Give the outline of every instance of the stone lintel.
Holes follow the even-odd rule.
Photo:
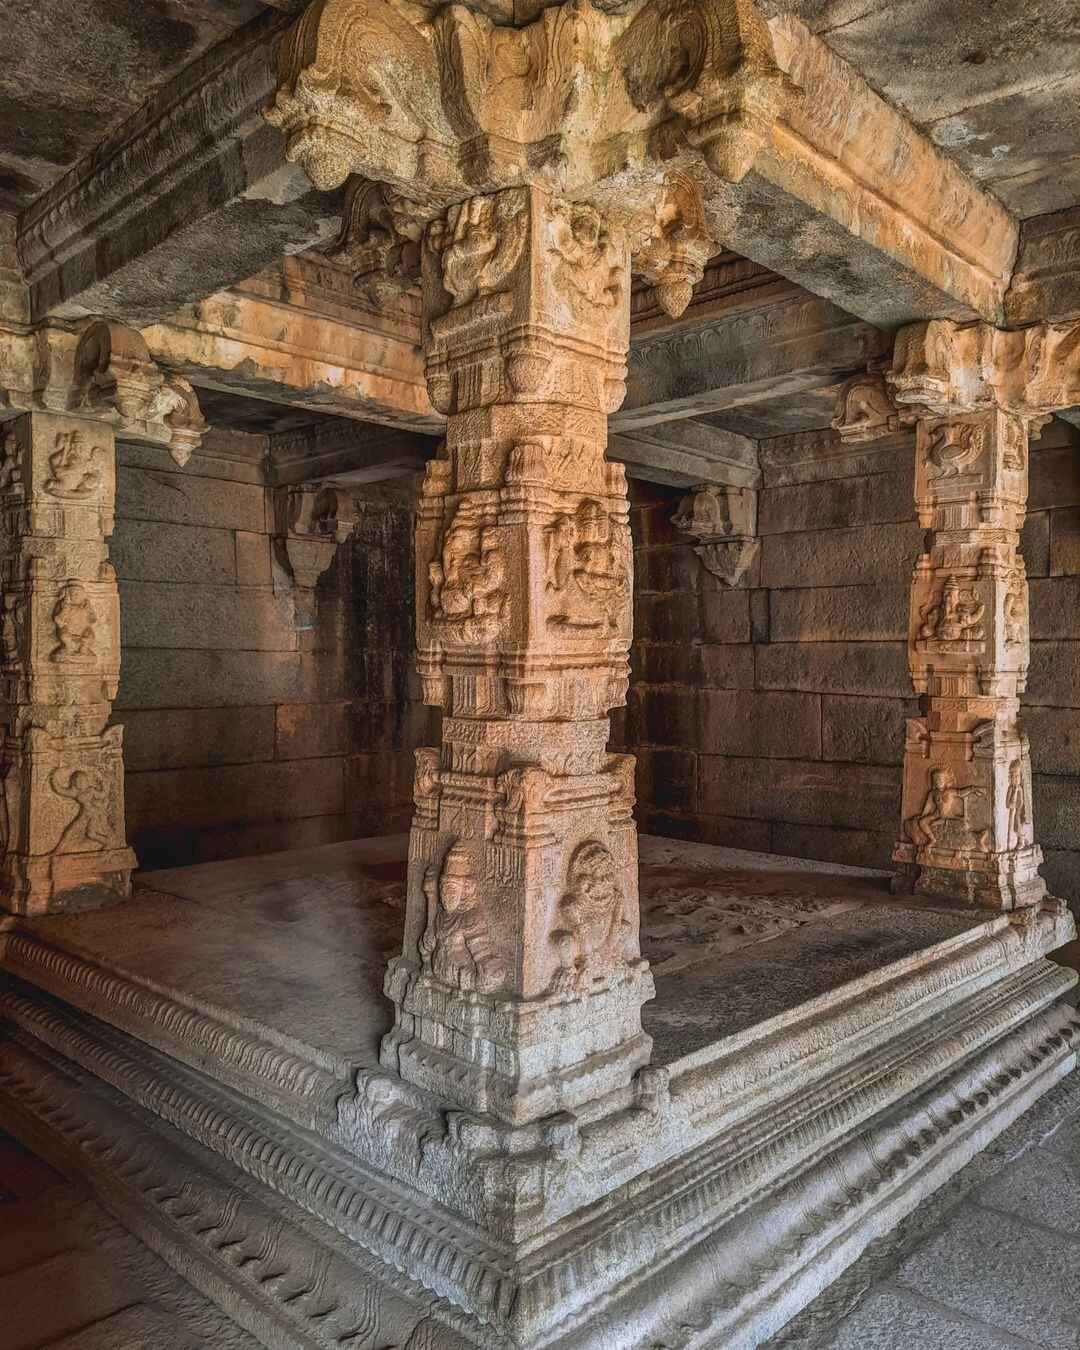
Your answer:
[[[340,196],[312,191],[303,172],[285,159],[283,135],[260,116],[278,88],[277,50],[289,17],[301,8],[291,0],[275,0],[275,7],[194,62],[22,214],[18,246],[35,316],[104,314],[143,324],[252,275],[277,257],[334,237],[341,220]],[[1018,232],[1013,217],[872,90],[864,80],[794,18],[781,16],[771,22],[774,66],[763,77],[763,91],[784,76],[804,91],[781,109],[769,137],[763,121],[734,151],[733,181],[708,180],[705,210],[715,237],[876,323],[891,324],[931,316],[1000,318]],[[694,148],[725,169],[709,141],[723,118],[692,128]],[[512,23],[528,23],[541,6],[514,0]],[[487,17],[506,24],[511,0],[492,0]],[[738,182],[752,145],[760,145],[753,168]],[[628,18],[611,17],[612,34]]]
[[[619,434],[676,418],[684,418],[769,400],[781,395],[829,387],[885,354],[890,344],[889,334],[845,312],[828,301],[794,288],[773,303],[646,335],[631,343],[626,400],[611,422]]]
[[[273,486],[286,486],[330,480],[340,484],[371,483],[422,471],[438,445],[434,438],[392,428],[335,418],[309,428],[273,434],[268,439],[270,474]]]
[[[1017,262],[1006,299],[1006,321],[1016,325],[1041,321],[1052,322],[1080,317],[1080,206],[1032,218],[1022,224]]]
[[[609,441],[609,456],[625,465],[628,475],[645,481],[680,486],[709,484],[755,489],[760,483],[756,443],[749,438],[689,419],[680,419],[623,433],[614,432]]]
[[[796,17],[781,14],[769,22],[777,64],[803,93],[785,105],[770,141],[743,183],[720,188],[719,234],[730,247],[797,280],[851,312],[877,324],[893,325],[921,317],[980,317],[1000,323],[1017,246],[1018,226],[1012,214],[934,145]]]
[[[340,225],[339,198],[313,191],[305,175],[284,160],[282,136],[261,117],[276,85],[276,49],[290,16],[269,11],[208,51],[105,137],[95,149],[22,213],[17,246],[35,318],[51,315],[70,318],[103,315],[142,325],[256,272],[282,255],[333,237]]]

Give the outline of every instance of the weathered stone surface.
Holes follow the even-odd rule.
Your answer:
[[[1031,662],[1025,699],[1028,703],[1064,708],[1080,709],[1080,642],[1062,641],[1034,641],[1031,646]]]
[[[957,1312],[977,1318],[1004,1332],[1054,1350],[1069,1350],[1075,1341],[1075,1323],[1080,1310],[1080,1300],[1060,1236],[1014,1219],[999,1211],[968,1204],[958,1211],[945,1234],[904,1262],[897,1276],[900,1283]]]
[[[1080,839],[1080,777],[1075,774],[1069,776],[1053,776],[1033,775],[1034,808],[1039,824],[1040,837],[1046,840],[1047,844],[1060,848],[1073,848]]]
[[[920,550],[924,533],[916,522],[910,522],[772,535],[762,539],[762,584],[769,587],[829,586],[841,579],[848,585],[889,584],[908,574]]]
[[[269,537],[265,534],[236,530],[235,535],[236,581],[239,586],[269,586],[272,580],[271,563],[271,546]]]
[[[1018,257],[1006,299],[1006,318],[1011,325],[1047,319],[1051,321],[1080,317],[1080,208],[1071,203],[1065,210],[1034,215],[1022,224]]]
[[[894,825],[899,795],[900,776],[898,767],[769,760],[757,762],[752,795],[754,813],[770,820],[816,826],[835,825],[885,832]]]
[[[123,713],[125,767],[129,774],[145,770],[161,771],[174,768],[189,768],[272,759],[275,751],[274,709],[270,707],[219,709],[127,709]]]
[[[816,759],[822,756],[822,717],[820,696],[813,694],[740,690],[707,690],[700,695],[701,719],[700,745],[715,754],[788,759]]]
[[[335,816],[344,812],[344,772],[341,757],[280,763],[248,764],[185,769],[168,772],[147,771],[128,775],[129,819],[136,838],[140,829],[167,826],[191,829],[315,816]]]
[[[1003,1343],[996,1331],[987,1325],[943,1308],[905,1289],[886,1288],[875,1291],[837,1328],[832,1342],[833,1350],[906,1350],[914,1344],[926,1347],[947,1347],[951,1350],[1002,1350]]]
[[[150,581],[191,584],[230,583],[236,579],[236,552],[232,531],[202,526],[173,525],[141,520],[120,520],[117,525],[111,553],[119,576],[123,581]]]
[[[122,642],[129,648],[184,649],[194,651],[202,649],[265,651],[296,651],[299,644],[291,601],[268,590],[256,593],[225,586],[200,585],[192,579],[183,583],[152,581],[123,581],[120,585]]]
[[[808,586],[796,589],[774,589],[769,592],[770,637],[773,642],[831,642],[835,641],[890,642],[904,639],[907,630],[908,586],[898,583],[883,583],[875,585]],[[848,573],[839,573],[837,577],[846,579]]]
[[[906,646],[901,644],[835,642],[825,643],[774,643],[758,651],[756,661],[758,683],[764,688],[797,690],[830,694],[884,695],[899,698],[910,698],[910,683],[906,666]]]
[[[320,686],[327,678],[312,660],[297,652],[201,651],[157,649],[136,649],[125,654],[120,691],[116,701],[116,709],[161,707],[163,690],[171,691],[174,707],[206,707],[248,706],[303,701],[307,698],[318,701]]]
[[[888,866],[893,843],[893,831],[856,829],[840,824],[825,825],[807,824],[795,824],[779,821],[772,824],[769,847],[778,854],[802,858],[812,858],[845,865],[882,869]]]
[[[280,759],[301,759],[345,753],[351,746],[349,706],[346,702],[328,704],[282,704],[275,709],[275,723],[274,744],[276,756]]]
[[[913,700],[888,699],[868,697],[827,696],[822,699],[822,754],[825,759],[853,762],[894,765],[902,763],[907,719],[917,714],[918,704]]]
[[[758,528],[761,535],[911,521],[914,516],[911,494],[911,468],[905,462],[901,467],[880,473],[837,481],[774,486],[761,496]]]
[[[1024,718],[1030,739],[1033,769],[1039,774],[1075,774],[1080,761],[1080,709],[1042,706],[1026,700],[1024,704]]]
[[[158,471],[121,464],[117,477],[116,511],[120,518],[257,532],[265,529],[265,488],[252,484],[223,481],[210,476],[196,476],[192,473]]]

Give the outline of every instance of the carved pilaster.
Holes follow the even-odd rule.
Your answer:
[[[66,415],[34,411],[4,424],[0,495],[4,524],[2,563],[3,608],[2,795],[0,821],[4,844],[0,904],[18,913],[38,913],[103,902],[127,895],[134,858],[125,841],[121,727],[106,728],[118,684],[120,660],[119,605],[115,573],[109,561],[106,541],[113,528],[115,457],[113,431],[108,425]]]
[[[433,402],[448,415],[446,446],[428,470],[417,512],[418,651],[425,699],[444,708],[443,749],[418,751],[406,932],[402,956],[391,964],[386,989],[397,1006],[396,1027],[384,1042],[383,1061],[405,1077],[467,1107],[520,1124],[623,1088],[650,1053],[640,1026],[640,1004],[651,995],[651,979],[639,953],[636,836],[631,814],[633,760],[607,754],[608,711],[626,697],[633,563],[624,472],[604,459],[607,418],[622,398],[629,324],[629,259],[626,239],[590,207],[566,204],[535,188],[517,188],[456,206],[427,230],[423,264],[427,372]]]
[[[1043,855],[1034,841],[1029,746],[1019,720],[1019,696],[1025,688],[1029,658],[1028,586],[1018,543],[1028,496],[1028,441],[1043,419],[1032,411],[1006,409],[998,393],[1009,372],[964,363],[980,332],[928,325],[902,334],[890,379],[898,402],[912,408],[917,419],[916,498],[919,520],[928,532],[928,549],[917,561],[913,582],[909,637],[910,664],[916,691],[925,697],[925,715],[910,722],[906,744],[901,837],[893,856],[918,891],[958,898],[1005,910],[1038,903],[1047,891],[1038,871]]]

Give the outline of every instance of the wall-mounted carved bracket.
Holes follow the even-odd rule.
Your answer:
[[[752,566],[760,550],[760,540],[756,537],[757,519],[757,491],[748,488],[708,485],[697,489],[683,500],[672,522],[675,528],[696,540],[695,552],[706,569],[730,587],[737,587]]]
[[[200,445],[206,426],[194,389],[184,377],[163,370],[151,357],[146,343],[139,331],[97,319],[80,330],[51,324],[32,329],[0,328],[0,406],[20,412],[48,412],[73,415],[110,427],[118,440],[140,441],[164,446],[181,468]]]
[[[896,433],[901,428],[901,418],[883,372],[872,366],[866,371],[847,380],[838,394],[835,414],[831,424],[843,444],[861,444],[883,439]]]
[[[290,589],[313,593],[322,576],[332,565],[340,545],[346,541],[355,527],[357,518],[355,503],[347,491],[325,484],[304,484],[276,490],[275,512],[279,561],[283,563],[282,571],[275,570],[275,575],[286,579]]]

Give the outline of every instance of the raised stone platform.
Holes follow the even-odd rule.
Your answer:
[[[584,1111],[513,1129],[444,1106],[379,1069],[378,1042],[393,1020],[380,988],[387,958],[399,948],[404,901],[404,837],[147,874],[133,901],[113,910],[9,922],[2,933],[0,1121],[61,1168],[87,1176],[106,1205],[268,1346],[753,1346],[765,1339],[860,1252],[1075,1064],[1076,1013],[1059,1002],[1076,975],[1042,959],[1075,933],[1057,901],[1011,917],[890,896],[884,875],[661,840],[641,840],[642,948],[658,990],[642,1019],[655,1051],[631,1089]]]

